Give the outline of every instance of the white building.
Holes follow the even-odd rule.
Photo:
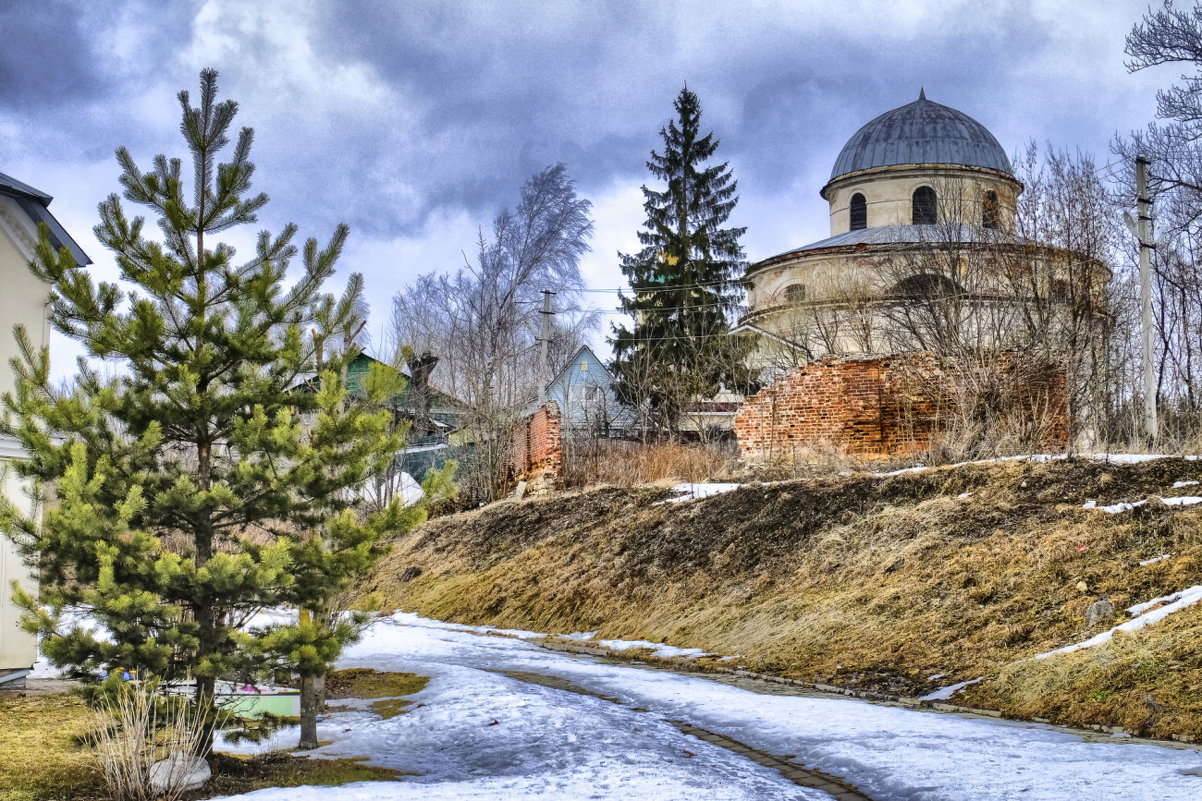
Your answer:
[[[15,378],[8,363],[19,355],[13,331],[15,325],[24,325],[34,346],[45,347],[48,343],[47,308],[50,287],[31,273],[27,265],[33,259],[41,225],[45,225],[52,245],[57,249],[66,247],[81,266],[91,261],[48,210],[51,197],[0,172],[0,286],[4,287],[0,294],[0,394],[15,390]],[[36,657],[36,639],[21,629],[19,622],[20,611],[11,601],[11,585],[15,581],[28,588],[34,587],[29,571],[8,538],[0,534],[0,687],[21,686]],[[32,511],[32,502],[11,466],[13,461],[24,457],[19,441],[0,434],[0,488],[8,499],[27,512]]]

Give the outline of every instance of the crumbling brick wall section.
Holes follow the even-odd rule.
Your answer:
[[[1051,366],[1037,366],[1012,351],[983,354],[970,365],[958,365],[930,353],[823,359],[793,370],[748,399],[736,415],[735,430],[743,460],[752,464],[803,459],[834,450],[854,459],[869,460],[931,452],[940,448],[968,454],[1007,448],[1064,449],[1069,433],[1064,371]]]
[[[561,479],[563,466],[562,417],[558,404],[550,400],[520,423],[514,433],[512,448],[512,472],[514,481],[526,481],[531,489],[548,488],[558,485]]]

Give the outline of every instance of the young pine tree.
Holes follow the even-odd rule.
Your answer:
[[[355,511],[356,487],[389,464],[404,441],[381,404],[347,403],[340,359],[353,357],[353,347],[327,356],[311,392],[290,391],[314,374],[314,342],[344,329],[363,287],[356,275],[339,301],[323,293],[348,232],[340,225],[324,248],[311,238],[298,249],[292,224],[276,236],[261,231],[252,255],[243,259],[214,235],[254,222],[268,196],[250,193],[252,130],[243,127],[225,161],[219,163],[237,107],[232,101],[217,102],[217,73],[202,71],[198,107],[181,91],[182,133],[191,155],[190,175],[178,160],[157,156],[150,172],[143,172],[124,148],[117,151],[125,202],[148,209],[158,220],[149,231],[143,218],[127,216],[123,200],[114,194],[101,203],[96,235],[113,253],[129,291],[93,279],[65,250],[54,253],[44,236],[31,270],[51,284],[50,324],[112,367],[110,378],[80,359],[79,374],[67,391],[52,386],[47,352],[35,350],[22,330],[17,392],[5,397],[7,431],[19,438],[31,458],[17,470],[55,495],[40,521],[22,518],[11,505],[0,509],[0,527],[20,545],[41,582],[41,598],[21,596],[27,628],[40,634],[47,657],[76,676],[93,679],[102,668],[119,666],[162,679],[196,678],[198,701],[211,704],[217,678],[253,678],[281,664],[304,677],[320,676],[354,630],[329,610],[331,599],[367,568],[380,552],[379,536],[417,524],[423,512],[396,502],[365,517]],[[297,623],[247,628],[256,611],[287,605],[311,611]],[[397,387],[382,373],[367,382],[368,393],[382,398]],[[81,610],[104,631],[66,624],[67,610]],[[299,249],[302,270],[294,283],[285,276]]]
[[[737,184],[727,163],[708,164],[719,144],[712,133],[700,134],[701,107],[696,95],[684,87],[674,102],[676,117],[660,132],[664,146],[663,153],[652,152],[647,168],[665,185],[659,190],[642,187],[646,220],[638,236],[643,247],[636,255],[620,254],[622,271],[630,283],[631,295],[621,297],[621,308],[633,317],[633,326],[614,325],[616,388],[623,401],[647,411],[656,426],[673,432],[690,403],[715,395],[721,387],[744,391],[751,381],[744,365],[746,349],[729,335],[728,317],[742,298],[740,280],[746,266],[739,240],[746,229],[723,227],[737,203]]]

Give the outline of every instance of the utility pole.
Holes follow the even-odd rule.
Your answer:
[[[1142,359],[1144,402],[1144,428],[1149,444],[1156,442],[1158,431],[1156,387],[1156,378],[1153,362],[1153,324],[1151,278],[1151,253],[1154,246],[1150,236],[1151,204],[1147,189],[1147,170],[1148,160],[1139,155],[1136,160],[1137,223],[1140,248],[1139,258],[1142,317]]]
[[[542,289],[543,299],[538,337],[540,344],[539,369],[538,379],[539,383],[539,404],[541,405],[547,401],[548,364],[549,358],[549,343],[551,332],[551,319],[554,312],[552,305],[552,298],[556,293],[550,290]]]

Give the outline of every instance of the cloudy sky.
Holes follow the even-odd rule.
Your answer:
[[[203,66],[220,70],[222,94],[239,102],[238,124],[255,128],[256,187],[273,197],[259,221],[269,230],[296,221],[303,235],[324,239],[340,220],[350,224],[353,236],[341,267],[366,273],[376,340],[388,316],[391,296],[419,272],[456,268],[496,211],[513,203],[524,179],[547,165],[562,161],[594,207],[596,234],[583,270],[590,286],[604,290],[621,285],[615,252],[636,250],[646,159],[683,83],[699,94],[705,115],[739,181],[740,203],[731,223],[749,227],[744,243],[751,261],[827,236],[828,222],[819,191],[841,146],[859,126],[884,111],[914,100],[923,86],[929,98],[961,110],[985,124],[1011,153],[1030,140],[1085,152],[1106,164],[1113,134],[1144,126],[1155,113],[1154,91],[1178,78],[1173,66],[1131,75],[1123,68],[1123,37],[1148,6],[1143,0],[797,0],[732,2],[603,0],[126,0],[0,0],[0,170],[55,196],[52,209],[107,276],[116,276],[111,257],[92,237],[96,204],[118,186],[113,150],[124,144],[143,165],[156,154],[185,155],[178,133],[177,90],[194,89]],[[56,339],[54,353],[59,370],[69,373],[71,348]],[[605,310],[617,303],[614,293],[592,293],[589,301]]]

